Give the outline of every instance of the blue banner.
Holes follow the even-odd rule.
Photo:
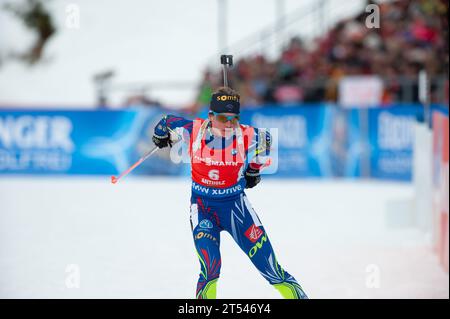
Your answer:
[[[153,145],[151,139],[153,128],[162,115],[162,110],[155,109],[139,109],[119,111],[44,111],[4,110],[0,111],[0,174],[105,174],[112,175],[123,171],[129,167]],[[134,174],[147,174],[178,175],[182,167],[171,162],[168,157],[168,153],[163,151],[148,160],[135,170]]]
[[[275,176],[284,177],[339,177],[343,176],[352,177],[360,176],[360,149],[359,122],[357,110],[346,110],[333,106],[318,104],[292,108],[267,107],[256,110],[244,110],[241,115],[242,122],[256,127],[271,128],[276,128],[278,132],[278,142],[277,146],[278,156],[278,169]]]
[[[241,123],[263,128],[276,129],[274,145],[277,160],[276,171],[272,176],[281,177],[326,177],[375,178],[405,181],[411,180],[414,134],[414,121],[422,116],[422,107],[418,105],[395,105],[383,108],[359,109],[344,109],[335,105],[315,104],[291,107],[267,106],[262,108],[242,109]],[[140,108],[116,111],[106,110],[98,111],[0,110],[0,174],[83,174],[116,175],[129,167],[153,146],[151,139],[154,127],[163,114],[172,113],[156,108]],[[139,166],[132,174],[153,175],[189,175],[189,165],[172,163],[168,149],[159,151]],[[207,117],[205,112],[199,117]]]
[[[422,107],[417,105],[413,106],[402,106],[385,108],[369,109],[369,133],[370,155],[370,163],[371,177],[375,178],[410,181],[412,177],[413,147],[414,143],[414,124],[417,118],[422,116]]]

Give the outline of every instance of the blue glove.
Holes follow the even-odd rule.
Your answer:
[[[171,147],[172,143],[170,138],[170,134],[167,125],[166,120],[167,116],[164,116],[158,123],[154,129],[154,133],[152,137],[152,140],[157,147],[162,148],[169,146]]]

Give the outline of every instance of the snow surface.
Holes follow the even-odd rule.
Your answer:
[[[189,224],[189,180],[176,178],[138,178],[128,177],[116,185],[111,184],[108,177],[71,178],[63,177],[41,178],[9,177],[2,176],[0,180],[0,298],[194,298],[196,282],[200,268],[195,252]],[[423,233],[400,220],[408,218],[410,212],[400,212],[398,203],[412,201],[413,187],[407,184],[363,182],[359,181],[308,181],[268,179],[246,193],[264,224],[281,265],[297,279],[311,298],[449,298],[449,276],[442,270]],[[278,292],[268,284],[234,242],[229,234],[221,232],[222,270],[218,286],[218,298],[280,298]],[[70,288],[73,282],[74,269],[79,270],[79,288]]]

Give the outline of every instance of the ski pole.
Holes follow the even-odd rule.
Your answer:
[[[138,166],[158,150],[158,147],[156,145],[150,150],[135,163],[130,167],[119,175],[118,177],[114,176],[111,176],[111,182],[114,184],[116,184],[120,178],[124,177],[125,176],[131,172],[132,170]]]

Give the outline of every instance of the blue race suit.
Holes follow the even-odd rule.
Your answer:
[[[294,299],[307,299],[306,295],[301,287],[295,279],[279,265],[268,236],[258,216],[249,202],[244,190],[246,182],[243,173],[248,166],[260,168],[269,154],[270,134],[265,130],[242,125],[237,129],[237,133],[227,138],[214,136],[211,131],[209,121],[200,119],[192,121],[179,117],[167,115],[156,125],[155,134],[162,136],[166,134],[165,126],[173,133],[179,134],[188,145],[191,159],[192,187],[190,218],[194,241],[201,268],[196,293],[196,298],[216,298],[216,286],[220,273],[221,266],[220,243],[220,232],[224,230],[228,232],[266,280],[278,290],[283,297]],[[222,150],[218,157],[209,156],[218,150]],[[236,156],[241,156],[241,161],[236,161]]]

